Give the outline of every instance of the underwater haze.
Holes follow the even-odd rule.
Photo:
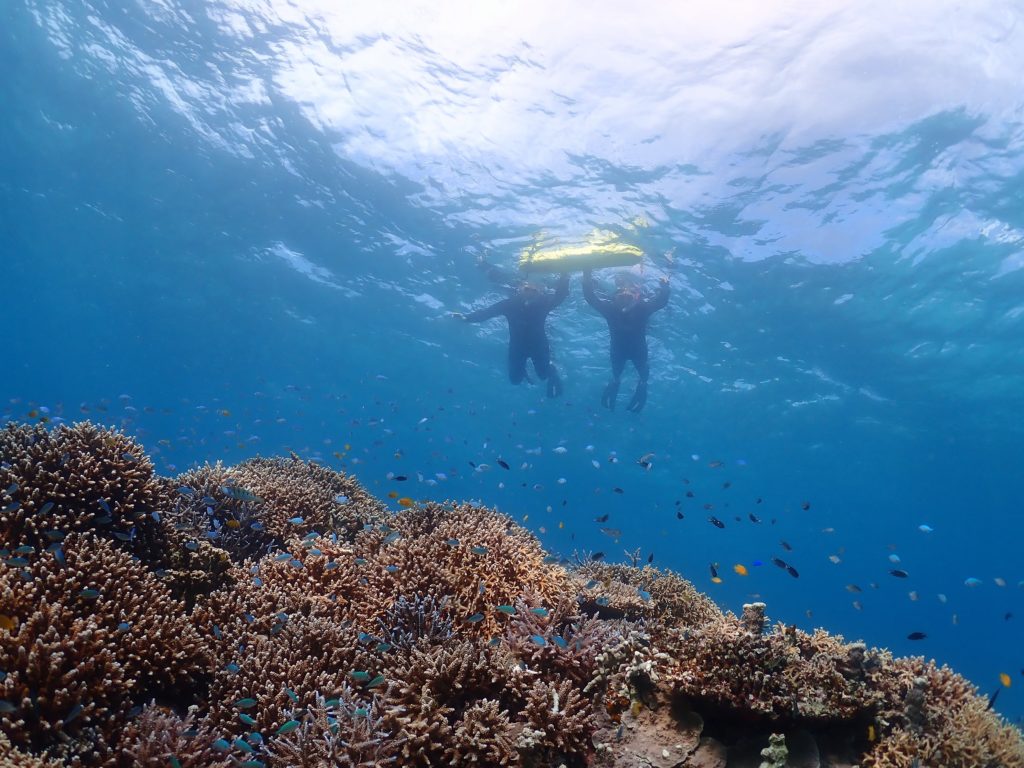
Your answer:
[[[10,0],[0,12],[0,208],[3,351],[0,414],[3,420],[96,421],[138,436],[165,475],[202,462],[294,453],[352,473],[397,509],[400,499],[477,499],[512,516],[562,557],[634,558],[680,572],[729,611],[762,599],[772,619],[946,662],[970,678],[1012,720],[1024,716],[1024,520],[1021,513],[1024,424],[1024,12],[1018,2],[749,2],[632,6],[615,3],[337,3],[326,0]],[[547,327],[565,393],[549,399],[543,386],[508,382],[506,322],[463,324],[450,315],[486,306],[506,295],[478,266],[480,257],[511,272],[532,242],[579,244],[595,230],[608,231],[646,253],[641,267],[595,273],[606,292],[624,270],[650,294],[667,277],[670,303],[650,320],[651,374],[647,406],[637,415],[625,409],[637,378],[628,366],[615,411],[600,404],[609,369],[607,323],[583,300],[578,272]]]

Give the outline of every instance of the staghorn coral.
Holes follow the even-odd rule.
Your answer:
[[[155,514],[164,501],[160,483],[154,478],[152,462],[137,443],[118,431],[101,429],[87,421],[70,426],[61,425],[50,432],[39,426],[7,425],[0,433],[0,541],[6,547],[30,546],[38,550],[58,546],[63,536],[76,531],[93,531],[147,561],[157,560],[163,554],[164,536]]]
[[[584,766],[592,752],[591,737],[595,729],[595,721],[590,703],[568,680],[559,684],[538,679],[528,693],[524,713],[526,723],[517,741],[525,765],[547,766],[561,763]]]
[[[221,659],[226,663],[216,674],[210,690],[211,703],[208,718],[210,725],[221,730],[221,735],[241,736],[253,730],[271,734],[315,703],[319,696],[352,698],[353,671],[371,669],[371,679],[382,666],[380,660],[375,660],[371,651],[361,650],[353,631],[334,622],[319,618],[296,617],[288,620],[272,635],[245,644],[244,649]],[[256,701],[250,708],[240,708],[237,703],[248,698]],[[251,721],[240,722],[239,712],[247,714]]]
[[[857,718],[863,716],[876,705],[878,696],[861,680],[848,673],[850,652],[840,639],[818,631],[811,635],[780,625],[767,635],[749,633],[742,622],[728,615],[718,623],[683,632],[676,640],[679,649],[666,673],[676,693],[698,704],[703,703],[767,720],[780,718],[795,721],[824,721]]]
[[[437,600],[444,600],[456,626],[483,638],[498,635],[510,619],[498,606],[511,606],[527,590],[546,605],[553,605],[571,594],[570,582],[564,570],[548,562],[537,538],[505,516],[484,508],[463,504],[452,506],[430,504],[406,511],[391,520],[389,526],[362,531],[353,544],[357,557],[368,562],[361,572],[366,580],[352,600],[358,615],[379,619],[402,594],[432,596]],[[473,622],[466,621],[478,614],[481,618]]]
[[[233,761],[213,746],[216,737],[206,725],[197,723],[194,711],[190,711],[183,719],[165,708],[150,704],[143,709],[140,715],[129,721],[122,734],[118,748],[105,762],[105,768],[163,768],[170,766],[185,768],[227,768]]]
[[[1001,721],[965,679],[921,659],[903,659],[818,631],[808,634],[780,625],[764,633],[763,606],[752,606],[741,619],[723,613],[680,576],[654,569],[588,562],[569,572],[547,557],[534,537],[502,515],[470,504],[429,504],[390,516],[351,479],[297,459],[255,460],[237,468],[210,465],[169,481],[154,481],[140,452],[123,473],[112,450],[128,438],[78,424],[72,433],[10,426],[0,436],[4,472],[18,472],[26,483],[6,483],[1,513],[4,535],[35,536],[55,530],[20,522],[22,493],[38,508],[39,488],[56,488],[75,503],[56,510],[68,524],[59,548],[6,551],[0,571],[0,727],[0,764],[40,766],[40,756],[76,766],[263,765],[267,768],[375,765],[697,765],[756,764],[770,733],[785,733],[788,750],[835,765],[893,766],[1024,768],[1021,734]],[[112,508],[111,523],[75,505],[97,494]]]
[[[641,568],[620,564],[587,562],[579,565],[573,570],[573,578],[580,591],[580,601],[585,613],[597,613],[603,618],[651,619],[659,628],[670,629],[676,627],[697,627],[722,618],[721,610],[706,596],[698,592],[692,584],[678,575],[649,566]]]
[[[8,671],[0,683],[0,699],[14,704],[13,711],[0,715],[0,724],[17,745],[37,749],[55,748],[78,734],[91,741],[90,729],[97,726],[107,739],[115,735],[110,725],[120,721],[130,704],[152,697],[187,694],[203,684],[208,663],[205,648],[162,583],[140,563],[107,541],[89,534],[70,534],[64,542],[64,555],[60,561],[46,554],[35,557],[19,571],[0,569],[0,597],[15,628],[0,631],[0,668]]]
[[[259,496],[265,505],[262,521],[270,535],[279,541],[313,532],[326,533],[332,531],[348,542],[366,525],[386,522],[391,517],[383,504],[368,494],[354,478],[310,462],[304,462],[292,453],[290,458],[254,458],[239,464],[230,471],[231,480],[239,486]]]
[[[345,621],[351,612],[349,606],[359,584],[360,567],[356,564],[351,550],[327,537],[293,542],[289,549],[235,566],[227,574],[227,586],[199,600],[191,614],[191,622],[219,656],[230,656],[238,645],[253,642],[258,638],[272,636],[282,623],[280,615],[330,619],[340,623]]]
[[[368,768],[395,763],[398,759],[396,752],[403,742],[382,728],[382,719],[379,715],[376,700],[358,701],[347,699],[328,701],[318,697],[291,734],[275,740],[267,750],[273,765],[294,768]]]
[[[452,742],[445,748],[444,763],[451,765],[514,766],[519,764],[519,755],[514,744],[521,729],[512,724],[507,711],[501,710],[498,701],[483,699],[466,709],[455,725]]]
[[[56,760],[50,760],[27,754],[16,749],[4,732],[0,730],[0,768],[61,768],[62,764]]]
[[[878,721],[882,734],[878,742],[862,760],[863,768],[896,768],[910,765],[915,758],[924,766],[992,768],[1024,765],[1024,751],[1019,730],[1005,723],[988,709],[987,700],[979,695],[975,687],[948,668],[917,657],[896,659],[886,656],[885,662],[870,672],[870,681],[883,692],[883,701],[878,713]]]

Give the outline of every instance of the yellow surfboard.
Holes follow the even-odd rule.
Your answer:
[[[521,252],[519,260],[519,268],[523,271],[557,273],[621,266],[631,266],[639,263],[643,257],[643,251],[635,246],[619,241],[613,232],[595,232],[584,244],[544,248],[541,244],[530,245]]]

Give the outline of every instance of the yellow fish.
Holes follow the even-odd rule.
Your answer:
[[[741,564],[736,564],[732,567],[735,573],[741,576],[747,576],[749,572],[745,566]]]
[[[1004,687],[1010,687],[1012,681],[1010,675],[1002,671],[999,676],[1001,682]]]
[[[4,614],[0,614],[0,629],[3,629],[12,632],[16,629],[18,622],[17,618]]]
[[[711,577],[711,581],[716,584],[720,584],[723,580],[719,576]]]
[[[396,491],[391,491],[388,493],[388,497],[392,499],[396,499],[398,496],[398,492]]]
[[[869,724],[867,731],[867,737],[870,742],[874,742],[876,738],[876,733],[875,728],[873,724]]]
[[[409,497],[402,497],[398,499],[398,504],[403,507],[408,508],[414,506],[415,504],[414,500]]]

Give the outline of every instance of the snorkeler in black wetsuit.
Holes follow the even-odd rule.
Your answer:
[[[452,313],[453,317],[469,322],[477,322],[504,315],[508,321],[509,333],[508,372],[511,383],[518,384],[525,379],[529,381],[526,369],[527,360],[532,359],[537,376],[542,380],[547,380],[547,393],[549,397],[556,397],[562,393],[562,385],[559,375],[550,358],[550,349],[545,328],[547,315],[568,296],[569,278],[567,274],[562,274],[554,292],[550,294],[535,284],[527,282],[521,284],[515,294],[490,306],[468,314]]]
[[[652,298],[644,300],[641,296],[639,288],[622,285],[611,300],[598,297],[595,291],[592,273],[588,270],[583,273],[583,293],[587,302],[604,316],[609,326],[612,373],[612,379],[606,386],[602,396],[602,405],[613,410],[626,362],[631,360],[637,370],[638,382],[635,391],[627,409],[637,413],[645,406],[649,373],[646,331],[649,318],[656,311],[666,306],[669,296],[668,278],[660,278],[659,292]]]

